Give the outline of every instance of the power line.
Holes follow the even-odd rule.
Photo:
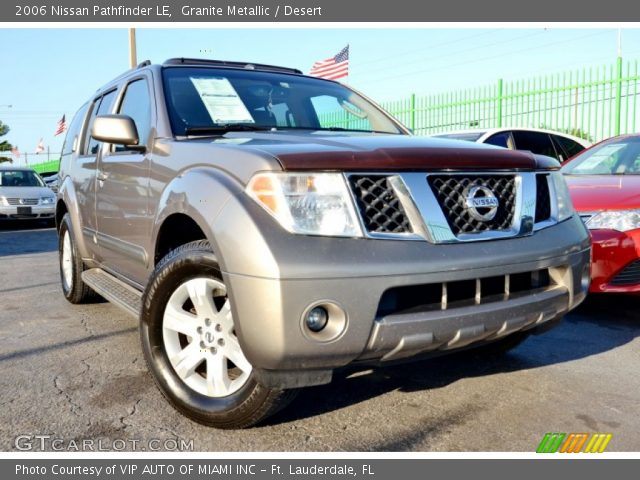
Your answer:
[[[469,48],[446,53],[432,57],[423,58],[421,60],[426,62],[459,55],[473,51],[498,45],[528,38],[545,34],[547,31],[536,31],[525,35],[513,38],[496,41],[488,44],[479,45]],[[378,68],[365,70],[369,73],[381,70],[388,70],[389,66],[382,66]]]
[[[502,30],[503,29],[491,29],[491,30],[459,38],[449,41],[423,46],[421,48],[397,53],[391,56],[388,55],[374,59],[359,63],[359,65],[366,65],[390,59],[394,59],[399,57],[416,53],[422,52],[429,48],[437,48],[483,36]]]
[[[611,30],[606,30],[601,32],[593,33],[576,37],[569,39],[553,42],[542,45],[525,48],[497,55],[491,56],[455,63],[441,67],[438,67],[438,70],[443,70],[453,68],[462,65],[466,65],[508,56],[515,54],[537,49],[575,41],[599,35],[606,33],[610,33]],[[366,80],[361,83],[377,83],[381,81],[385,81],[390,79],[399,78],[420,73],[430,72],[432,68],[408,72],[403,74],[393,75],[384,77],[377,77],[376,79]]]
[[[65,109],[61,109],[57,110],[15,110],[4,112],[0,112],[3,115],[55,115],[65,111]]]

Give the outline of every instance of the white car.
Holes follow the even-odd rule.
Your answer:
[[[51,188],[51,190],[55,193],[57,193],[59,185],[59,178],[57,173],[46,177],[42,177],[47,187]]]
[[[55,193],[47,187],[39,175],[30,168],[20,167],[8,167],[0,166],[0,219],[53,219],[55,214],[56,198]]]
[[[537,154],[549,156],[563,162],[592,145],[590,142],[581,138],[556,131],[541,129],[515,127],[509,128],[474,129],[436,134],[432,137],[455,139],[494,145],[515,150],[527,150]]]

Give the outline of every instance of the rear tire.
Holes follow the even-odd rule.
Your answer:
[[[247,428],[259,423],[285,406],[294,398],[296,391],[267,388],[256,381],[252,366],[246,359],[235,334],[234,321],[226,288],[217,261],[208,241],[200,240],[179,247],[161,260],[153,273],[143,297],[140,332],[145,359],[159,390],[176,410],[198,423],[224,429]]]
[[[58,234],[59,236],[59,255],[60,277],[63,294],[68,301],[73,304],[79,304],[86,303],[95,299],[97,294],[82,281],[81,275],[84,270],[84,265],[77,249],[72,231],[71,219],[69,213],[66,213],[61,222]]]

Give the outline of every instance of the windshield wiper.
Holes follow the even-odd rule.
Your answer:
[[[376,133],[376,132],[372,130],[360,129],[353,129],[341,127],[332,126],[330,127],[319,128],[316,130],[325,131],[334,131],[355,132],[359,132]]]
[[[349,132],[377,133],[397,135],[402,133],[398,132],[394,132],[382,131],[363,129],[353,129],[341,127],[334,127],[336,126],[328,127],[310,127],[281,126],[277,126],[278,130],[298,130],[321,131]]]
[[[187,127],[185,130],[185,135],[198,135],[221,134],[230,132],[247,131],[268,131],[272,130],[272,127],[253,125],[255,124],[244,124],[240,123],[236,124],[231,123],[229,124],[223,124],[207,126],[201,126]]]

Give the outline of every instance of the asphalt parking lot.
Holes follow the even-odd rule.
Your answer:
[[[151,438],[170,449],[180,439],[200,451],[534,451],[545,432],[606,432],[614,434],[607,451],[640,451],[640,338],[639,297],[591,297],[556,329],[532,338],[503,358],[489,358],[470,353],[373,370],[352,369],[335,374],[333,384],[304,390],[290,407],[260,427],[242,431],[220,431],[200,426],[179,415],[164,401],[147,372],[139,346],[136,321],[107,302],[75,307],[66,302],[59,290],[56,230],[37,225],[1,224],[0,235],[0,450],[15,451],[15,438],[21,435],[49,435],[64,440],[64,448],[84,438],[105,441],[99,445],[135,445],[141,451]]]

